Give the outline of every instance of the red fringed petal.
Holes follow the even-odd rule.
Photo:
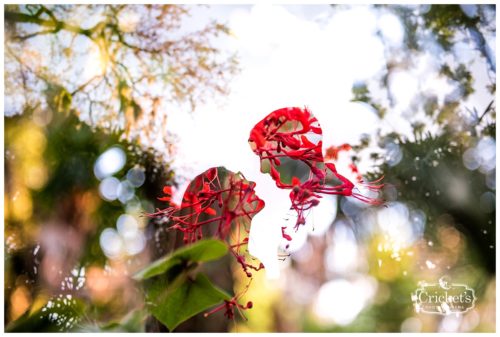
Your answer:
[[[317,140],[318,135],[322,135],[322,130],[317,120],[307,108],[292,107],[279,109],[272,112],[251,129],[249,141],[253,151],[260,157],[261,161],[268,160],[270,167],[269,171],[278,188],[287,189],[293,189],[290,195],[292,206],[290,207],[296,211],[298,216],[295,228],[305,223],[304,212],[317,205],[319,201],[320,194],[331,194],[351,196],[368,203],[376,205],[382,203],[380,199],[375,199],[353,192],[355,185],[346,178],[338,173],[333,163],[325,163],[322,154],[322,139]],[[277,168],[281,163],[278,158],[287,157],[293,160],[298,160],[309,166],[310,172],[308,180],[302,183],[297,177],[293,177],[291,186],[284,182]],[[333,146],[326,149],[326,158],[337,160],[339,151],[348,151],[352,149],[349,144],[343,144],[337,147]],[[330,175],[342,182],[336,186],[326,185],[325,180],[330,171]],[[383,184],[367,184],[363,186],[371,190],[379,190]],[[353,163],[350,168],[356,175],[357,182],[361,182],[361,176]]]

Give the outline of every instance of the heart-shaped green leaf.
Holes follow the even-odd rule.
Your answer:
[[[169,284],[165,284],[165,278],[160,278],[156,279],[147,286],[146,290],[147,296],[147,303],[151,313],[171,331],[181,323],[199,313],[213,306],[231,298],[230,295],[212,284],[204,274],[198,273],[196,278],[192,279],[184,275],[179,276],[175,281]]]
[[[173,267],[182,264],[186,264],[190,262],[205,262],[218,259],[226,254],[228,250],[226,244],[221,241],[213,239],[209,239],[205,240],[201,240],[195,243],[177,250],[172,254],[166,256],[154,262],[134,275],[135,280],[143,280],[168,272]]]

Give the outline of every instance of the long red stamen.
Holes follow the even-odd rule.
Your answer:
[[[330,162],[325,162],[322,153],[322,140],[317,138],[323,134],[317,120],[307,108],[298,108],[294,107],[279,109],[271,113],[254,126],[250,134],[249,141],[254,152],[260,157],[261,161],[267,161],[270,165],[270,173],[278,188],[285,189],[290,189],[291,208],[297,212],[296,230],[300,225],[305,225],[304,212],[319,204],[320,194],[351,196],[369,204],[376,205],[383,204],[382,200],[369,197],[353,191],[355,185],[349,180],[337,172],[335,165]],[[297,179],[290,184],[283,182],[281,175],[277,168],[281,163],[278,158],[287,158],[300,161],[308,166],[310,170],[308,179],[302,183]],[[363,187],[371,191],[379,191],[384,185],[380,183],[382,177],[372,182],[362,182],[362,178],[356,166],[352,163],[349,168],[356,175],[356,180]],[[336,160],[340,152],[353,150],[349,144],[343,144],[337,147],[331,147],[326,150],[326,158]],[[325,185],[328,173],[336,179],[340,180],[341,184],[336,186]],[[282,237],[287,238],[283,230]]]

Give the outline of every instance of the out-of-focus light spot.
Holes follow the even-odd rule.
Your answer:
[[[335,223],[335,229],[333,237],[333,243],[327,250],[325,254],[325,263],[327,270],[333,273],[343,273],[355,271],[358,265],[357,261],[358,257],[358,250],[355,238],[351,228],[345,225],[343,221],[339,221]]]
[[[493,138],[489,137],[485,137],[479,141],[476,147],[476,152],[479,159],[481,168],[480,169],[481,173],[486,173],[490,171],[496,167],[496,142]]]
[[[480,316],[476,310],[470,310],[465,316],[464,314],[462,325],[462,330],[466,332],[471,331],[477,327],[480,322]]]
[[[457,315],[448,315],[444,317],[439,326],[439,332],[457,332],[459,329],[462,318],[461,316]]]
[[[426,260],[425,263],[428,269],[435,269],[436,265],[431,261],[430,260]]]
[[[360,212],[363,208],[360,204],[355,201],[358,199],[350,198],[341,198],[340,203],[340,207],[343,213],[350,217],[353,217]]]
[[[124,238],[125,250],[129,255],[135,255],[139,253],[144,249],[146,241],[143,233],[139,231],[137,231],[135,235],[132,237],[128,237]]]
[[[52,114],[52,110],[45,107],[41,107],[39,108],[34,110],[33,115],[33,122],[39,126],[40,127],[44,127],[48,124],[49,124],[52,119],[53,115]]]
[[[135,255],[139,253],[144,249],[146,242],[144,234],[140,229],[139,223],[134,216],[127,214],[123,214],[118,217],[116,225],[117,229],[108,228],[103,231],[100,238],[101,247],[108,258],[115,259],[127,255]]]
[[[125,204],[126,203],[134,197],[135,191],[134,187],[126,180],[121,182],[120,182],[117,188],[117,194],[118,198],[121,202]]]
[[[399,71],[395,71],[390,75],[389,80],[389,87],[394,98],[398,106],[404,109],[404,108],[408,107],[412,100],[415,92],[418,92],[418,80],[413,76],[407,72]]]
[[[346,325],[352,322],[366,305],[375,293],[377,286],[376,281],[371,278],[359,278],[353,281],[349,281],[344,279],[335,280],[324,284],[320,289],[316,297],[313,307],[313,311],[320,321],[329,324],[334,323],[340,325]]]
[[[121,148],[117,147],[111,147],[99,156],[94,166],[94,173],[97,178],[101,180],[114,174],[122,169],[126,162],[126,156],[124,152]]]
[[[13,253],[14,251],[19,249],[23,247],[23,242],[19,239],[19,235],[16,232],[10,233],[6,230],[5,235],[5,246],[7,253]]]
[[[407,247],[411,244],[423,234],[423,224],[425,217],[424,212],[415,211],[411,213],[415,219],[410,219],[410,212],[407,206],[402,203],[396,202],[388,204],[388,207],[379,210],[377,214],[378,226],[385,235],[388,236],[394,247],[394,249]]]
[[[494,169],[488,173],[485,178],[486,180],[486,186],[491,189],[494,190],[496,189],[496,169]]]
[[[481,172],[485,174],[496,168],[496,143],[494,139],[490,137],[486,137],[481,139],[475,147],[470,148],[465,151],[462,157],[464,166],[470,170],[475,170],[479,168]]]
[[[33,189],[38,190],[42,188],[46,183],[48,178],[48,174],[45,166],[41,161],[27,167],[24,171],[24,180],[27,186]]]
[[[114,229],[110,228],[106,228],[100,235],[100,244],[101,248],[107,257],[113,259],[120,257],[123,249],[123,244],[122,239],[118,233]]]
[[[23,221],[28,219],[32,216],[33,207],[31,195],[27,190],[23,188],[19,188],[14,197],[11,203],[11,206],[9,212],[15,220]]]
[[[145,174],[143,169],[136,167],[132,167],[127,173],[126,179],[130,182],[130,184],[135,187],[139,187],[144,183],[145,179]]]
[[[39,158],[45,149],[46,148],[47,140],[45,135],[41,128],[30,122],[27,122],[20,126],[22,128],[19,132],[19,137],[15,138],[12,145],[14,152],[18,155],[24,158],[30,158],[34,157]]]
[[[426,217],[425,213],[421,210],[417,209],[418,210],[411,210],[410,213],[410,220],[414,229],[414,231],[417,235],[421,235],[424,231],[424,230],[426,223]]]
[[[462,4],[460,5],[459,5],[461,9],[467,17],[472,18],[477,16],[478,9],[477,5],[466,4]]]
[[[137,235],[138,229],[138,225],[137,220],[132,216],[127,214],[123,214],[118,217],[116,226],[119,234],[124,238],[133,238]]]
[[[470,193],[469,192],[470,185],[464,180],[466,179],[461,179],[457,177],[453,176],[454,177],[450,177],[450,181],[447,186],[446,194],[451,198],[453,202],[464,205],[468,203]]]
[[[450,226],[440,226],[438,230],[438,233],[443,246],[449,248],[447,249],[455,250],[459,244],[461,240],[461,237],[460,232],[457,231],[454,227]]]
[[[488,192],[483,193],[480,198],[480,208],[482,212],[486,213],[490,213],[494,211],[495,209],[495,202],[496,198],[494,193],[488,191]]]
[[[123,214],[118,218],[117,223],[117,227],[118,231],[122,238],[125,246],[125,250],[128,255],[134,255],[140,253],[144,249],[146,242],[143,232],[139,229],[145,224],[139,223],[135,217],[128,214]]]
[[[111,201],[115,200],[118,196],[117,192],[120,182],[117,178],[113,177],[108,177],[101,181],[99,188],[100,195],[106,200]]]
[[[120,30],[126,33],[134,32],[136,28],[140,21],[140,17],[139,13],[138,13],[132,9],[125,9],[120,12],[118,16],[118,25]]]
[[[402,160],[403,156],[403,154],[401,150],[399,145],[393,142],[391,142],[385,145],[386,155],[386,163],[390,166],[396,166]]]
[[[308,263],[312,257],[313,251],[312,247],[310,242],[306,242],[300,250],[290,256],[296,261],[298,261],[302,263]]]
[[[10,318],[12,321],[18,318],[27,311],[31,303],[31,296],[29,290],[25,286],[21,285],[15,289],[10,298],[11,305],[10,310]]]
[[[419,318],[414,317],[410,317],[406,319],[405,319],[401,325],[401,332],[408,333],[410,333],[421,332],[422,328],[422,323]]]
[[[87,288],[89,289],[91,297],[94,301],[102,303],[107,301],[112,294],[109,290],[110,284],[109,276],[106,275],[103,269],[95,266],[91,266],[88,271],[87,282]]]
[[[140,200],[136,196],[130,200],[126,205],[126,212],[132,214],[141,212],[142,208]]]
[[[404,29],[398,17],[389,13],[387,13],[380,16],[378,22],[381,33],[384,38],[384,42],[392,46],[397,47],[401,45],[403,41],[404,37]]]

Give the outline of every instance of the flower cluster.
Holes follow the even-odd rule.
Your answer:
[[[318,121],[307,108],[294,108],[277,109],[261,121],[251,130],[249,141],[253,151],[260,157],[262,171],[270,174],[279,189],[290,189],[291,208],[297,213],[296,230],[305,223],[305,212],[318,205],[323,194],[351,196],[369,204],[376,205],[382,204],[382,200],[361,194],[350,180],[338,173],[334,163],[325,161],[322,152],[322,131]],[[170,203],[170,207],[159,209],[149,216],[162,218],[166,217],[172,224],[170,228],[182,232],[185,244],[199,240],[206,236],[216,237],[226,242],[231,253],[250,280],[244,292],[223,303],[209,312],[205,316],[224,309],[226,317],[233,319],[235,308],[239,312],[253,307],[251,300],[244,305],[237,301],[248,289],[253,276],[250,270],[259,270],[264,267],[261,262],[257,267],[248,262],[247,248],[252,217],[264,207],[264,201],[257,197],[254,191],[255,183],[246,180],[241,173],[234,173],[222,167],[214,167],[197,176],[189,185],[184,194],[181,205],[176,205],[172,200],[172,188],[166,185],[163,190],[164,196],[157,199]],[[355,165],[350,168],[356,175],[358,185],[375,192],[383,186],[380,182],[382,178],[374,182],[364,183]],[[346,143],[338,147],[331,147],[326,150],[326,159],[336,161],[340,151],[348,151],[352,148]],[[296,171],[303,171],[301,177],[289,176],[289,170],[282,170],[286,165],[295,165]],[[292,240],[285,227],[281,227],[282,237],[288,241]]]
[[[334,163],[338,161],[340,152],[347,152],[353,149],[352,148],[349,144],[343,144],[339,146],[337,146],[333,145],[325,149],[325,161],[333,161]],[[355,177],[356,181],[361,184],[363,183],[363,179],[356,165],[351,161],[348,166],[351,172]]]
[[[247,292],[250,286],[251,280],[242,292],[236,295],[229,300],[224,300],[223,303],[216,307],[210,311],[204,314],[204,317],[207,317],[212,314],[219,311],[224,309],[224,316],[230,319],[234,319],[235,314],[234,309],[237,310],[241,317],[245,318],[241,310],[251,309],[253,306],[253,301],[248,301],[244,306],[238,302],[241,297]]]
[[[167,217],[173,224],[169,229],[180,230],[184,235],[184,243],[196,242],[206,236],[216,237],[226,242],[231,253],[242,267],[248,277],[252,276],[250,269],[257,270],[264,268],[262,264],[255,266],[247,262],[246,246],[252,217],[264,207],[264,202],[256,196],[254,191],[255,183],[247,181],[241,173],[234,173],[222,167],[214,167],[197,176],[189,185],[185,191],[181,205],[175,205],[172,201],[172,191],[170,186],[166,186],[163,190],[165,195],[158,200],[169,202],[171,206],[165,209],[159,209],[149,216],[158,217]]]
[[[291,207],[297,214],[297,220],[295,226],[295,231],[306,222],[304,212],[319,204],[322,194],[350,196],[373,205],[382,205],[382,200],[364,195],[356,191],[356,187],[353,183],[338,172],[334,163],[324,161],[322,150],[322,131],[318,121],[307,108],[292,107],[279,109],[272,112],[262,120],[251,130],[249,141],[252,151],[259,156],[263,172],[268,171],[275,181],[278,188],[291,189],[290,195]],[[289,179],[283,178],[280,169],[282,162],[300,161],[308,172],[303,178],[293,177]],[[359,181],[360,186],[371,191],[377,191],[384,186],[378,181],[364,183],[360,177]],[[329,155],[336,160],[339,151],[345,151],[350,149],[349,145],[345,144],[339,147],[330,149]],[[290,236],[285,233],[285,228],[282,228],[283,239],[290,240]]]

